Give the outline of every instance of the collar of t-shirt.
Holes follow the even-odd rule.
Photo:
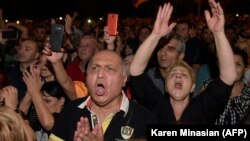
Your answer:
[[[99,121],[96,115],[92,110],[91,112],[90,105],[92,101],[91,96],[87,96],[89,97],[82,103],[77,107],[81,109],[82,109],[86,107],[89,110],[91,114],[91,123],[92,129],[98,122],[99,124]],[[124,115],[124,118],[128,112],[129,106],[129,101],[124,92],[122,90],[122,101],[120,107],[120,111],[124,111],[122,112],[126,113]],[[103,131],[105,132],[113,117],[117,112],[120,112],[118,111],[116,111],[115,112],[110,114],[109,116],[105,118],[102,124]]]

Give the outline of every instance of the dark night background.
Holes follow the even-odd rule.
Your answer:
[[[67,13],[71,13],[74,11],[78,11],[81,17],[88,18],[95,18],[106,15],[106,13],[111,12],[118,12],[121,17],[125,17],[132,16],[130,17],[138,16],[140,17],[155,16],[156,10],[159,4],[170,1],[175,7],[174,14],[182,16],[188,13],[193,13],[194,15],[198,15],[198,0],[149,0],[141,5],[138,9],[133,6],[133,0],[0,0],[0,8],[4,8],[4,17],[10,19],[32,19],[37,20],[50,17],[54,17],[63,16]],[[244,14],[250,14],[250,0],[220,0],[221,4],[224,9],[226,13],[237,14],[235,13]],[[203,10],[208,7],[207,0],[199,0],[202,2],[200,8],[201,14],[203,14]]]

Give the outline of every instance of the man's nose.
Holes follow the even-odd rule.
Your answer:
[[[163,56],[167,55],[167,50],[164,48],[162,49],[160,54],[162,55],[160,56]]]
[[[176,76],[176,78],[181,78],[181,74],[179,72]]]
[[[104,69],[102,68],[100,68],[98,72],[98,78],[103,78],[104,76]]]

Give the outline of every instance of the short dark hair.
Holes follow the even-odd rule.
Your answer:
[[[180,52],[185,52],[185,43],[184,39],[179,35],[177,34],[170,34],[166,37],[161,38],[158,44],[156,49],[157,51],[164,47],[166,44],[170,42],[170,40],[175,39],[180,42],[180,44],[178,48],[176,49]]]
[[[53,97],[56,97],[58,99],[62,98],[62,97],[66,99],[67,97],[63,89],[60,84],[56,81],[52,81],[44,83],[44,85],[43,85],[41,90],[47,92],[48,94],[49,95]]]
[[[177,21],[177,24],[187,24],[188,28],[191,29],[193,25],[192,24],[189,20],[185,19],[179,19],[181,20]]]
[[[233,47],[233,51],[234,55],[238,55],[242,57],[243,61],[245,67],[247,67],[248,63],[248,55],[246,51],[241,49],[237,47]]]

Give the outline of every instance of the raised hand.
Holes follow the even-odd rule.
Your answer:
[[[29,32],[28,27],[21,24],[18,24],[14,22],[9,22],[11,23],[7,23],[6,26],[5,24],[6,28],[11,26],[16,28],[21,31],[21,38],[28,38],[29,36]]]
[[[73,17],[73,20],[80,15],[79,14],[79,13],[75,11],[73,13],[72,19]]]
[[[50,38],[46,39],[44,48],[42,52],[47,56],[47,58],[52,64],[58,62],[56,61],[62,60],[65,50],[62,48],[61,47],[61,52],[53,52],[51,49],[51,44],[48,42],[50,42],[49,39]]]
[[[153,33],[158,36],[161,37],[165,36],[166,35],[171,32],[174,27],[175,27],[176,23],[173,23],[169,24],[169,21],[173,10],[173,6],[169,3],[168,4],[164,4],[164,7],[160,6],[158,11],[156,20],[154,26],[152,33]]]
[[[5,106],[7,106],[14,110],[17,109],[18,103],[19,103],[18,98],[18,92],[16,88],[12,86],[7,86],[3,88],[2,87],[2,91],[1,89],[0,92],[2,96],[4,99]]]
[[[217,3],[216,4],[215,0],[210,0],[208,1],[212,12],[212,16],[208,10],[205,10],[205,16],[208,27],[213,33],[218,32],[224,32],[224,28],[225,20],[223,11],[222,7],[221,7],[219,2]]]
[[[65,30],[67,34],[71,34],[72,32],[73,18],[68,14],[66,14],[65,19]]]
[[[217,55],[218,57],[218,61],[220,73],[220,79],[225,83],[229,85],[232,85],[234,82],[236,78],[236,70],[234,60],[234,56],[232,50],[232,48],[225,34],[224,30],[225,20],[223,10],[220,5],[220,4],[215,2],[215,0],[208,0],[208,2],[211,8],[212,14],[212,16],[209,11],[205,10],[205,16],[207,24],[208,27],[213,34],[214,39],[216,48]]]
[[[44,82],[41,79],[40,74],[41,66],[39,65],[34,65],[36,66],[31,66],[31,72],[28,72],[26,69],[23,73],[23,79],[27,87],[27,92],[31,94],[35,94],[39,93],[41,89]]]

